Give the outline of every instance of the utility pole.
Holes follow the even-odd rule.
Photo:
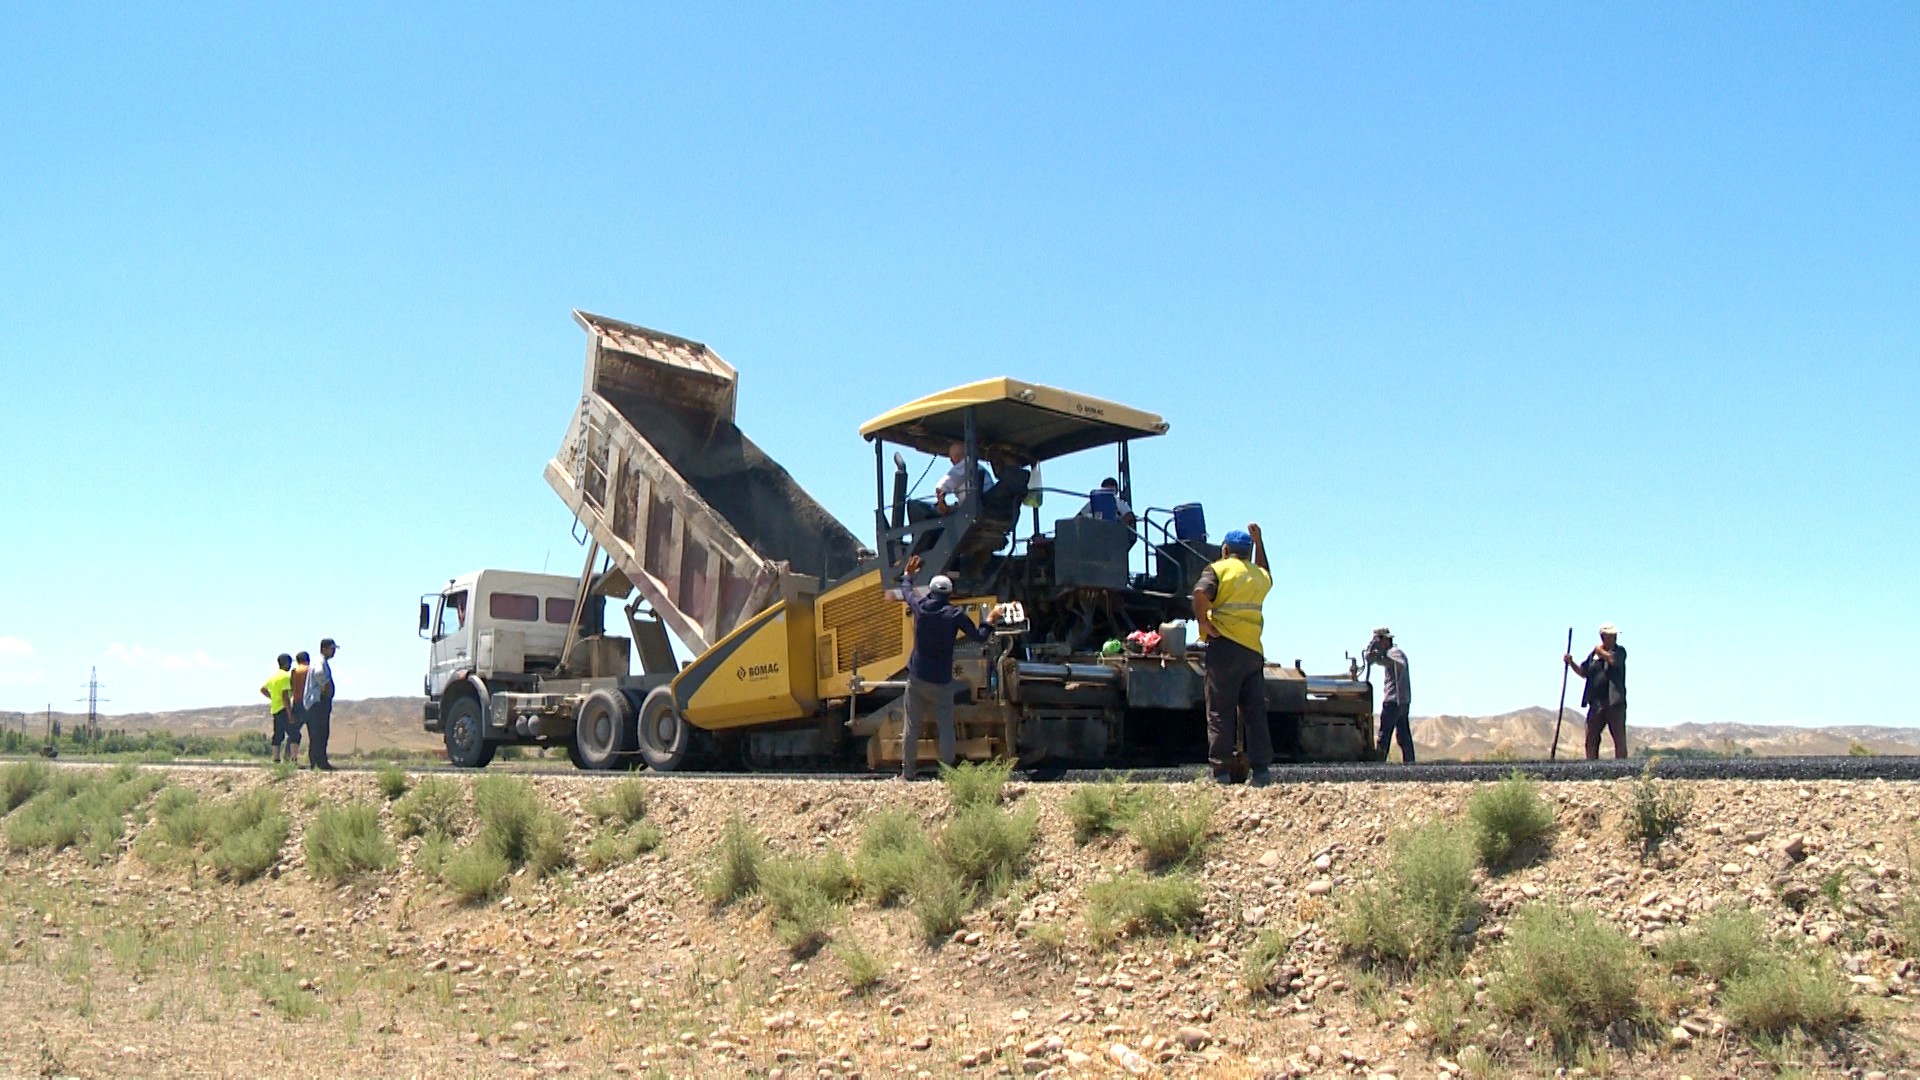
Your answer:
[[[88,685],[88,694],[85,700],[87,704],[87,721],[83,731],[86,739],[91,745],[100,739],[98,708],[100,703],[107,700],[99,696],[100,685],[97,676],[97,666],[90,669],[90,677]]]

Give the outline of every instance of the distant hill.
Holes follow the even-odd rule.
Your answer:
[[[338,752],[392,748],[430,752],[441,748],[443,740],[422,730],[422,697],[384,697],[336,701],[332,716],[331,746]],[[102,730],[122,730],[137,733],[159,730],[183,734],[229,736],[252,730],[270,734],[270,723],[263,698],[262,704],[147,713],[136,713],[101,716]],[[25,730],[36,736],[44,732],[46,714],[0,712],[0,726]],[[84,714],[54,712],[51,716],[67,731],[85,722]]]
[[[1852,725],[1809,728],[1728,723],[1684,724],[1667,727],[1633,727],[1630,716],[1628,743],[1630,752],[1641,746],[1709,751],[1745,751],[1757,756],[1845,755],[1856,743],[1877,754],[1920,755],[1920,729]],[[1486,717],[1440,716],[1414,718],[1412,722],[1417,754],[1438,759],[1483,760],[1491,756],[1546,757],[1553,739],[1556,710],[1534,707]],[[1583,752],[1584,712],[1569,708],[1561,734],[1560,755],[1577,757]],[[1611,756],[1611,740],[1603,741],[1602,754]]]

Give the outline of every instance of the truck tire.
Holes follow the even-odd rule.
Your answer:
[[[635,731],[634,712],[625,695],[617,691],[602,688],[588,695],[579,708],[569,756],[578,768],[595,771],[607,771],[631,767],[634,759],[632,755]]]
[[[659,686],[650,692],[641,705],[637,727],[639,751],[647,766],[655,771],[670,772],[680,767],[686,759],[691,741],[691,731],[679,713],[670,686]]]
[[[471,694],[463,693],[451,699],[442,701],[444,738],[448,759],[453,766],[465,768],[484,768],[493,758],[498,744],[484,736],[484,719],[479,699]]]

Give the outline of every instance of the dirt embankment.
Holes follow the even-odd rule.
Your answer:
[[[291,834],[269,873],[242,886],[141,854],[138,824],[95,866],[74,849],[0,854],[0,1071],[10,1075],[781,1075],[1531,1075],[1563,1068],[1628,1075],[1742,1076],[1754,1071],[1914,1075],[1916,965],[1895,930],[1914,886],[1908,845],[1920,816],[1920,786],[1888,783],[1700,783],[1682,829],[1649,861],[1620,829],[1622,785],[1583,783],[1546,787],[1557,821],[1552,846],[1533,864],[1480,881],[1476,935],[1458,984],[1481,986],[1512,913],[1539,899],[1586,907],[1645,944],[1731,905],[1761,913],[1771,931],[1832,957],[1858,1019],[1830,1038],[1756,1048],[1728,1027],[1708,988],[1670,978],[1648,1026],[1596,1039],[1578,1058],[1554,1058],[1543,1035],[1489,1007],[1458,1012],[1461,1028],[1436,1041],[1438,978],[1400,981],[1342,957],[1332,930],[1343,904],[1382,869],[1393,830],[1462,813],[1468,785],[1297,785],[1256,791],[1158,787],[1162,798],[1213,798],[1212,838],[1196,867],[1203,910],[1178,933],[1098,943],[1083,916],[1090,885],[1142,863],[1123,837],[1076,844],[1065,808],[1070,785],[1011,785],[1009,806],[1038,808],[1038,837],[1026,870],[931,945],[906,909],[851,902],[830,935],[878,960],[879,981],[859,993],[851,987],[849,952],[830,947],[800,960],[775,939],[772,914],[754,897],[717,909],[701,893],[726,819],[739,814],[780,853],[853,852],[877,811],[903,806],[937,830],[951,815],[940,785],[646,778],[647,817],[663,834],[658,848],[613,869],[515,874],[502,897],[468,905],[422,871],[422,841],[400,839],[396,866],[340,886],[315,880],[302,841],[319,810],[362,799],[393,818],[372,774],[275,777],[263,770],[176,770],[166,777],[214,799],[270,785],[293,818]],[[565,814],[576,854],[598,829],[587,808],[607,783],[580,777],[532,777],[543,802]],[[1242,968],[1264,930],[1286,941],[1276,993],[1249,994]]]

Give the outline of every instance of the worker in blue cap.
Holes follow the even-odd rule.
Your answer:
[[[1263,625],[1262,604],[1273,583],[1259,524],[1249,524],[1245,530],[1231,530],[1224,536],[1220,559],[1203,570],[1191,597],[1200,635],[1206,643],[1205,677],[1209,763],[1217,783],[1231,783],[1236,736],[1243,739],[1252,787],[1271,783],[1272,740],[1267,720],[1261,635]]]

